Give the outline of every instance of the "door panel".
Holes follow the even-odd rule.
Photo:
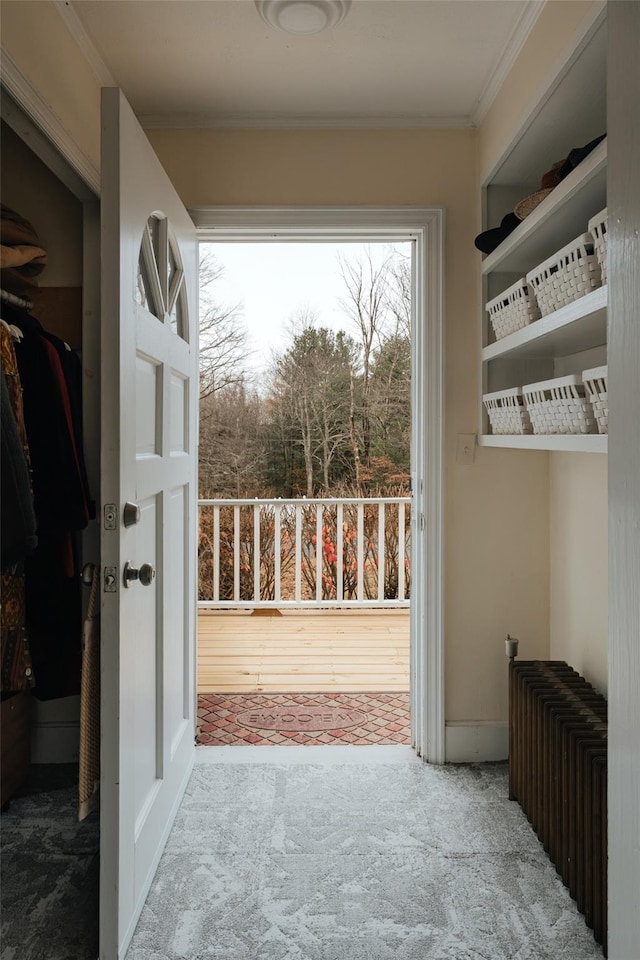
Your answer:
[[[102,232],[103,283],[102,494],[104,503],[116,506],[117,524],[103,531],[102,563],[116,573],[116,590],[102,593],[103,647],[103,729],[101,875],[101,960],[123,959],[184,789],[194,758],[195,700],[196,409],[197,355],[197,247],[192,223],[119,89],[103,89]],[[140,512],[126,514],[126,502],[137,504]]]

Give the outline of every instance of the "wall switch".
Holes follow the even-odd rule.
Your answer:
[[[457,438],[456,463],[461,464],[473,464],[475,457],[475,453],[477,438],[477,434],[459,434]]]

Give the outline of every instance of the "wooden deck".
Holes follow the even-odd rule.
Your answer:
[[[200,611],[198,617],[198,692],[366,692],[409,691],[409,611],[382,610],[362,612],[343,611],[286,611],[281,616],[217,611]]]

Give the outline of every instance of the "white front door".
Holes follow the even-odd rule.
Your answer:
[[[102,516],[102,711],[100,959],[124,958],[190,772],[195,752],[195,615],[197,396],[197,248],[194,227],[123,95],[117,88],[104,88],[102,104]]]

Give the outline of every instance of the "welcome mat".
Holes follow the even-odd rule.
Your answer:
[[[198,698],[199,728],[197,742],[204,745],[236,745],[299,744],[314,745],[335,743],[364,745],[371,744],[405,744],[410,742],[409,693],[319,693],[315,694],[201,694]]]

